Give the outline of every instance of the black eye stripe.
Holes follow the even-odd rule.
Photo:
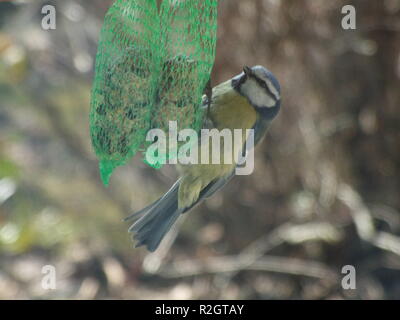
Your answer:
[[[263,88],[267,90],[268,95],[276,101],[277,99],[275,95],[270,89],[266,83],[266,82],[258,78],[258,77],[254,75],[250,76]]]

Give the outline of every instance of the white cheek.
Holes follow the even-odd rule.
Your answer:
[[[249,98],[254,105],[261,107],[263,106],[268,107],[272,107],[275,105],[275,101],[263,90],[262,90],[254,80],[248,80],[247,82],[242,85],[241,89],[244,94],[248,97],[251,97],[251,99]]]
[[[263,79],[266,83],[268,87],[271,92],[275,97],[278,101],[280,99],[280,95],[279,93],[270,80],[271,79],[266,78],[264,73],[258,70],[255,72],[257,76],[261,79]]]
[[[272,107],[275,105],[275,101],[267,94],[262,91],[263,92],[258,91],[258,94],[255,94],[253,101],[254,104],[258,106],[261,106]]]

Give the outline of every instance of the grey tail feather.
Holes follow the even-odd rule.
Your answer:
[[[124,220],[137,219],[129,229],[134,235],[133,239],[137,240],[136,248],[145,244],[149,251],[155,251],[166,234],[183,211],[184,210],[178,209],[178,192],[180,181],[178,180],[165,195],[150,205],[128,217]]]

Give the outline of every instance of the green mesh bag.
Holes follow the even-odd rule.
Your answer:
[[[102,180],[106,186],[114,169],[124,164],[139,151],[144,151],[151,142],[146,142],[146,135],[151,128],[158,128],[167,133],[169,121],[177,121],[178,130],[186,128],[197,130],[202,126],[203,112],[200,107],[203,93],[209,79],[215,56],[217,20],[217,0],[117,0],[110,8],[106,15],[101,32],[96,61],[95,79],[93,84],[90,117],[90,130],[93,147],[98,158]],[[168,150],[165,158],[172,157],[176,150]]]

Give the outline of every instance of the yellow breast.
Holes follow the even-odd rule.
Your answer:
[[[213,99],[208,116],[213,123],[214,127],[219,130],[227,129],[232,131],[232,137],[234,136],[233,129],[242,129],[242,137],[241,141],[234,140],[232,145],[234,150],[241,150],[247,138],[247,129],[251,129],[254,125],[257,119],[257,114],[254,108],[248,103],[247,99],[241,96],[231,88],[231,84],[227,82],[213,89]],[[182,178],[179,189],[178,202],[180,208],[184,208],[188,207],[197,200],[202,189],[206,187],[210,182],[222,177],[229,175],[236,167],[236,158],[233,154],[234,158],[231,163],[209,164],[201,164],[180,166],[180,171]],[[220,151],[220,158],[223,162],[224,154],[224,144],[221,142]],[[210,147],[200,144],[200,152],[202,153],[204,148]]]
[[[255,109],[251,106],[246,98],[240,95],[234,90],[231,87],[230,90],[222,91],[218,87],[213,90],[213,101],[210,110],[209,118],[212,120],[216,128],[220,130],[227,128],[232,130],[235,129],[251,129],[256,121],[257,115]]]

